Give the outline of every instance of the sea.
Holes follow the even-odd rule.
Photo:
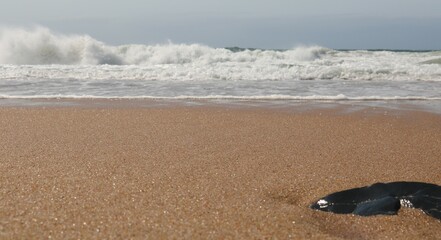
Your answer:
[[[295,47],[288,49],[262,49],[238,47],[216,48],[201,44],[177,44],[169,42],[164,44],[144,44],[110,45],[86,35],[69,35],[55,33],[43,26],[31,29],[17,28],[1,29],[0,34],[0,99],[137,99],[173,100],[194,101],[200,100],[217,101],[306,101],[355,102],[372,104],[385,103],[411,104],[425,106],[435,111],[441,112],[441,50],[418,51],[385,49],[363,50],[333,49],[321,46],[308,45]]]

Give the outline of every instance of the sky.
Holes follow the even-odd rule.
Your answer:
[[[338,49],[411,49],[418,50],[441,49],[441,0],[222,0],[82,0],[0,0],[0,25],[11,27],[29,27],[35,25],[43,26],[59,33],[72,34],[86,34],[106,43],[114,45],[137,43],[138,44],[152,44],[172,42],[177,43],[199,43],[214,47],[250,47],[276,49],[287,49],[302,45],[316,45]]]

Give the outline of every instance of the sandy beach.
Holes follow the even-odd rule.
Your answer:
[[[441,222],[416,209],[401,209],[398,215],[366,217],[333,214],[311,210],[308,206],[319,198],[336,191],[369,185],[376,182],[419,181],[441,185],[441,115],[412,111],[384,111],[367,107],[362,110],[350,112],[337,108],[302,111],[261,108],[239,108],[200,106],[136,107],[0,107],[0,239],[168,239],[172,238],[199,239],[319,239],[342,238],[371,239],[441,239]]]

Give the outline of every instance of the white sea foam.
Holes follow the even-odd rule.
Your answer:
[[[171,97],[147,96],[107,96],[85,95],[64,95],[60,94],[58,95],[39,95],[25,96],[19,95],[15,96],[7,95],[0,95],[0,99],[140,99],[163,100],[240,100],[269,100],[300,100],[335,101],[384,101],[395,100],[418,101],[424,101],[441,100],[441,97],[423,97],[413,96],[405,97],[395,96],[389,97],[375,96],[371,96],[349,97],[342,94],[334,96],[315,95],[305,96],[277,95],[249,96],[218,95],[200,96],[195,96],[183,95]]]
[[[441,52],[405,52],[383,51],[339,51],[317,46],[300,47],[283,51],[275,50],[214,48],[198,44],[183,44],[133,45],[111,46],[86,35],[66,35],[55,33],[43,26],[29,29],[19,28],[4,28],[0,30],[0,95],[4,98],[70,97],[77,98],[85,97],[104,98],[159,98],[182,99],[281,99],[304,100],[439,100],[441,96],[441,65],[437,63],[441,57]]]
[[[27,64],[31,65],[36,64],[120,64],[121,62],[118,56],[112,53],[112,48],[86,35],[82,36],[76,35],[60,35],[52,33],[48,28],[37,27],[31,30],[15,28],[5,28],[0,30],[0,63],[5,64],[19,64],[17,65]]]
[[[167,64],[184,64],[193,63],[204,64],[228,62],[249,62],[249,63],[280,59],[284,59],[294,61],[308,61],[316,59],[327,52],[327,48],[315,47],[300,48],[287,52],[254,50],[256,51],[246,51],[234,53],[226,49],[217,49],[198,44],[186,45],[180,44],[146,45],[133,45],[111,46],[105,44],[87,35],[64,35],[53,33],[49,29],[41,27],[36,27],[32,29],[10,28],[4,28],[0,30],[0,64],[28,65],[62,64],[75,65],[98,65],[102,64],[117,65],[144,65]]]
[[[420,64],[435,59],[441,55],[439,52],[420,53],[398,52],[338,51],[316,46],[306,47],[301,47],[285,51],[263,50],[247,50],[234,52],[223,48],[214,48],[197,44],[131,45],[111,46],[85,35],[64,35],[53,33],[48,28],[37,27],[32,29],[1,29],[0,34],[0,64],[12,65],[16,67],[3,67],[0,79],[21,78],[25,77],[33,78],[118,79],[171,79],[175,80],[212,79],[234,80],[253,79],[270,79],[274,80],[301,79],[311,80],[316,79],[380,80],[416,80],[439,81],[441,77],[441,68],[436,64]],[[64,71],[53,70],[54,66],[49,68],[36,66],[37,65],[68,65],[72,67],[60,66]],[[88,66],[78,68],[74,66]],[[114,65],[112,67],[101,65]]]

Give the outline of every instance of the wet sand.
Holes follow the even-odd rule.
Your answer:
[[[231,239],[291,238],[295,239],[352,238],[362,239],[379,238],[405,239],[440,238],[441,221],[430,217],[418,210],[402,209],[397,216],[364,217],[348,215],[339,215],[311,210],[308,206],[320,197],[336,191],[368,185],[376,182],[413,181],[429,182],[441,185],[441,116],[422,112],[381,111],[369,108],[357,111],[345,111],[341,109],[312,109],[308,111],[296,111],[262,108],[239,108],[198,106],[139,107],[0,107],[0,239],[25,239],[46,238],[63,239],[144,238]]]

